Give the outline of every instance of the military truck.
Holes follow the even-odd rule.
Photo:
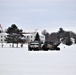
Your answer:
[[[60,42],[56,44],[55,44],[52,42],[45,42],[42,47],[42,48],[44,51],[51,50],[59,50],[61,49],[57,46],[61,43]]]
[[[42,49],[42,45],[43,43],[39,41],[31,41],[33,42],[29,42],[28,45],[28,50],[30,51],[35,50],[33,51],[38,51]]]

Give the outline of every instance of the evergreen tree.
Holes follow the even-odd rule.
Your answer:
[[[35,37],[35,41],[40,41],[40,37],[38,31]]]
[[[5,31],[9,34],[6,39],[7,43],[12,43],[12,47],[14,47],[14,43],[16,43],[17,44],[17,48],[18,47],[18,43],[25,43],[25,40],[23,39],[21,39],[25,36],[21,33],[23,32],[22,29],[18,29],[18,27],[14,24],[12,24],[11,27],[10,27]]]

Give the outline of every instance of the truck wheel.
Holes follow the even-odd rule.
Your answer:
[[[42,47],[42,48],[44,51],[48,51],[47,45],[45,43]]]
[[[48,47],[47,49],[44,45],[42,48],[44,51],[48,51]]]
[[[33,51],[31,50],[29,49],[29,51]]]
[[[52,48],[53,49],[49,49],[52,51],[56,50]]]
[[[30,51],[32,51],[32,48],[27,49]]]
[[[43,50],[46,51],[48,51],[48,49]]]
[[[32,49],[35,51],[39,51],[39,49],[37,47],[36,49]]]

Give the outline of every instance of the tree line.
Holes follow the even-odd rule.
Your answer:
[[[55,44],[60,42],[64,44],[69,46],[73,44],[73,40],[74,40],[74,42],[76,44],[76,34],[73,32],[72,31],[66,31],[63,28],[59,28],[59,31],[58,32],[52,32],[52,33],[47,32],[46,30],[43,30],[42,33],[45,36],[45,41],[50,41],[50,42],[53,42]],[[74,39],[72,40],[72,39]]]
[[[50,33],[45,30],[42,31],[42,33],[45,37],[45,42],[51,42],[55,44],[59,43],[60,42],[64,44],[70,46],[68,45],[72,45],[73,41],[71,39],[72,37],[75,41],[76,44],[76,34],[75,33],[71,31],[66,31],[62,29],[64,28],[60,28],[58,32],[54,32]],[[16,25],[17,24],[12,24],[11,26],[6,29],[6,33],[8,34],[5,40],[7,43],[12,43],[12,47],[14,47],[14,44],[17,44],[16,48],[17,47],[18,47],[19,42],[20,43],[22,48],[23,46],[23,45],[26,41],[25,36],[23,34],[23,30],[18,28]],[[38,31],[35,37],[35,42],[36,40],[41,41],[40,38]],[[2,46],[3,46],[3,45],[2,44]]]

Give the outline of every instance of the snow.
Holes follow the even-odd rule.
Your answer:
[[[76,45],[69,46],[61,45],[60,46],[61,50],[59,51],[28,51],[27,44],[25,44],[23,48],[19,48],[21,47],[17,48],[16,47],[14,48],[9,48],[9,45],[5,45],[4,48],[1,48],[0,46],[0,75],[76,75],[76,52],[75,48],[76,50]]]

